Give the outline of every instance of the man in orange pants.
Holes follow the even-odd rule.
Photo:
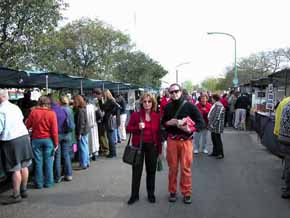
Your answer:
[[[164,115],[162,119],[162,123],[165,127],[167,132],[167,158],[169,169],[169,181],[168,190],[170,194],[169,197],[169,202],[175,202],[177,199],[177,179],[179,164],[179,162],[181,167],[180,190],[183,196],[183,202],[189,205],[192,201],[191,197],[192,191],[191,167],[193,156],[193,152],[192,135],[195,130],[199,131],[203,128],[205,124],[201,114],[196,106],[190,102],[187,102],[182,95],[182,87],[178,84],[173,84],[169,87],[169,91],[171,98],[171,102],[164,107]]]

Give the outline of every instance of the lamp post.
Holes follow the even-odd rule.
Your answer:
[[[226,35],[230,37],[234,40],[234,76],[233,81],[232,81],[235,88],[237,87],[239,82],[238,77],[237,67],[237,63],[236,58],[237,60],[236,43],[236,38],[232,35],[228,33],[222,32],[207,32],[208,36],[209,35],[217,34]]]
[[[178,67],[182,66],[183,65],[191,63],[189,62],[183,62],[179,64],[175,67],[176,69],[176,83],[178,83]]]

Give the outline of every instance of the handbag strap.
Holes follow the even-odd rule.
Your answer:
[[[143,130],[142,128],[140,135],[140,142],[138,150],[141,150],[142,149],[143,139]],[[127,144],[127,146],[130,146],[131,139],[132,133],[130,133],[129,138]],[[141,112],[139,113],[140,117],[140,122],[143,122],[141,115]]]
[[[141,129],[140,138],[139,150],[142,150],[143,142],[143,129]],[[141,112],[139,112],[140,122],[144,122],[143,121],[142,117]]]
[[[184,100],[179,107],[176,112],[173,118],[178,118],[176,117],[180,114],[179,113],[186,102],[185,100]]]

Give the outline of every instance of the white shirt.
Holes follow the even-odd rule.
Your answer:
[[[3,101],[0,105],[0,140],[3,141],[7,141],[26,135],[28,135],[28,131],[26,127],[23,122],[23,118],[24,118],[22,113],[18,106],[14,105],[7,100]]]

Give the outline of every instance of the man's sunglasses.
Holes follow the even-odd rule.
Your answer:
[[[170,94],[174,94],[173,93],[177,94],[180,90],[172,90],[174,91],[169,91]]]

